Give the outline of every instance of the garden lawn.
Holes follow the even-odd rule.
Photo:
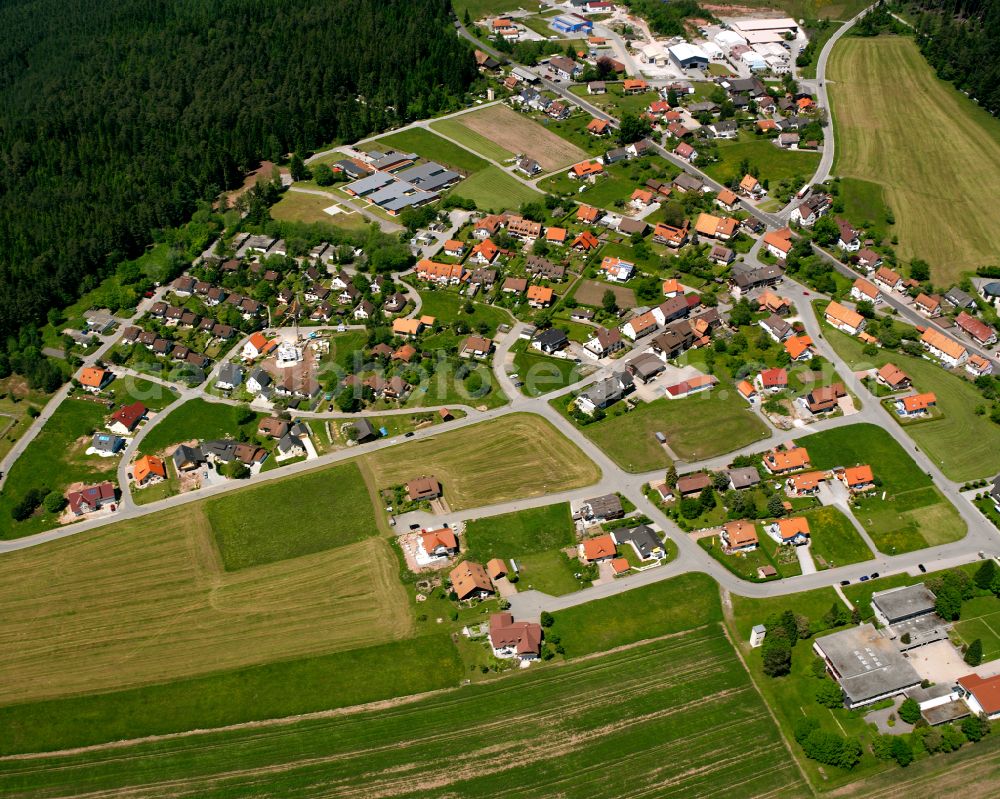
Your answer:
[[[433,475],[441,482],[445,499],[453,511],[591,485],[600,479],[600,469],[581,452],[579,448],[541,417],[532,414],[518,413],[451,431],[444,431],[438,435],[376,452],[366,457],[378,489],[399,485],[422,475]]]
[[[459,322],[467,324],[471,330],[477,330],[480,324],[485,323],[489,328],[485,335],[489,337],[495,336],[498,325],[511,323],[511,317],[504,309],[483,303],[473,302],[473,313],[468,315],[465,311],[466,299],[454,292],[445,290],[425,289],[420,292],[422,302],[420,314],[434,316],[438,322],[449,325]]]
[[[407,152],[417,153],[420,157],[460,171],[469,175],[479,172],[489,167],[488,162],[471,152],[447,140],[424,128],[411,128],[404,131],[388,135],[366,143],[366,146],[392,148]]]
[[[577,364],[571,359],[554,358],[529,349],[526,343],[519,343],[514,351],[514,367],[522,384],[521,391],[529,397],[537,397],[565,387],[581,380],[587,367],[582,364]]]
[[[490,165],[455,186],[452,193],[456,196],[474,201],[480,210],[490,210],[498,212],[518,208],[521,204],[534,202],[541,199],[541,194],[522,183],[498,167]]]
[[[811,535],[810,549],[817,569],[822,570],[873,559],[874,556],[849,519],[836,507],[828,506],[795,514],[806,517],[810,525]]]
[[[631,472],[643,472],[670,466],[671,458],[655,437],[656,432],[664,433],[668,445],[680,460],[691,462],[705,459],[744,447],[768,436],[768,431],[763,422],[749,410],[736,391],[704,391],[691,397],[678,400],[658,399],[649,403],[639,402],[634,410],[625,413],[611,414],[603,420],[581,427],[582,432],[609,455],[622,468]]]
[[[264,414],[254,412],[251,420],[242,425],[236,425],[237,407],[222,403],[214,403],[198,398],[193,398],[178,406],[159,422],[142,440],[139,447],[140,451],[145,454],[153,454],[161,452],[171,445],[194,439],[201,440],[209,440],[236,436],[241,430],[251,436],[255,434],[259,420]]]
[[[487,364],[469,359],[451,357],[437,365],[436,371],[414,386],[410,396],[406,399],[405,407],[414,408],[429,406],[464,404],[475,407],[495,408],[506,404],[508,399],[500,388],[492,371]]]
[[[118,378],[109,385],[105,393],[112,397],[117,406],[127,405],[140,400],[150,411],[159,411],[175,401],[179,396],[177,392],[170,388],[144,378],[127,375]]]
[[[41,430],[9,470],[0,497],[0,539],[18,538],[56,526],[57,514],[53,514],[40,507],[33,516],[19,522],[12,520],[11,511],[16,503],[32,489],[45,489],[62,493],[71,483],[80,482],[90,484],[110,479],[114,482],[118,459],[84,455],[93,432],[103,428],[108,413],[106,406],[100,403],[71,397],[62,402]]]
[[[824,335],[841,357],[854,369],[879,367],[892,362],[912,377],[916,391],[935,393],[942,416],[932,421],[906,425],[903,429],[940,467],[945,476],[960,482],[991,476],[1000,470],[1000,426],[990,421],[988,416],[975,414],[976,408],[985,403],[984,398],[970,382],[926,360],[882,349],[873,357],[864,356],[860,342],[824,324]]]
[[[206,509],[225,568],[232,571],[296,557],[353,543],[378,533],[371,498],[361,472],[355,463],[349,462],[318,471],[264,484],[208,501]],[[290,497],[300,498],[293,503],[288,502]]]
[[[808,791],[760,697],[718,625],[557,668],[538,667],[417,699],[312,718],[97,750],[0,764],[0,788],[6,796],[70,795],[82,785],[100,794],[160,795],[167,784],[170,792],[209,799],[249,795],[459,796],[469,799],[560,797],[567,799],[608,799],[622,795],[622,779],[609,779],[608,762],[628,778],[628,793],[647,796],[762,796],[784,799],[806,795]],[[289,681],[281,686],[304,706],[321,706],[333,689],[371,697],[403,676],[411,691],[415,676],[437,687],[457,679],[454,648],[447,660],[419,639],[413,656],[400,645],[368,663],[368,675],[349,662],[343,671],[331,660],[322,684]],[[739,752],[720,753],[720,735],[738,744]],[[257,685],[233,685],[236,704]]]
[[[516,586],[521,590],[537,590],[553,596],[559,596],[574,592],[588,585],[582,582],[575,576],[579,571],[580,565],[578,560],[572,559],[559,549],[537,552],[521,556],[516,559],[519,570],[519,581]]]
[[[756,167],[759,171],[759,179],[775,183],[786,180],[801,183],[811,177],[821,157],[817,152],[792,151],[783,150],[770,140],[742,131],[737,141],[718,141],[719,161],[705,166],[703,170],[711,177],[724,184],[742,177],[738,172],[740,163],[745,159],[749,160],[751,167]]]
[[[798,444],[807,448],[813,468],[825,470],[837,466],[870,465],[876,477],[883,482],[878,494],[858,499],[854,507],[855,518],[865,527],[881,551],[891,555],[958,540],[966,534],[966,526],[955,509],[892,437],[882,428],[869,424],[854,424],[795,439]],[[885,501],[880,497],[883,489],[887,495]]]
[[[574,545],[575,533],[568,503],[560,503],[491,517],[471,520],[466,525],[463,551],[470,559],[484,561],[494,558],[506,560],[526,554]]]

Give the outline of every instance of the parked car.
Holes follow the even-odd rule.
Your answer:
[[[927,570],[924,564],[920,563],[922,564],[918,564],[918,569],[919,569],[921,573],[926,573]]]
[[[840,583],[841,586],[845,586],[850,585],[850,580],[844,579],[846,580],[842,580]]]
[[[409,438],[409,437],[413,437],[415,433],[412,431],[408,432],[407,432],[404,437]]]
[[[864,582],[869,580],[869,577],[865,575],[864,575],[860,577],[860,582]]]

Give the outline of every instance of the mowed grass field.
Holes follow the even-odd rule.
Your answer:
[[[921,258],[930,263],[935,284],[948,285],[964,272],[996,262],[996,214],[992,204],[981,201],[984,188],[1000,186],[1000,122],[935,76],[910,37],[844,38],[833,50],[828,72],[833,118],[837,140],[834,174],[878,182],[884,186],[885,198],[897,221],[893,230],[899,239],[898,252],[903,259]]]
[[[761,699],[718,625],[555,668],[540,668],[420,699],[288,724],[266,724],[244,729],[56,756],[0,763],[0,790],[9,798],[73,794],[84,784],[88,790],[108,794],[196,796],[206,799],[225,796],[460,797],[471,799],[556,797],[590,799],[628,795],[665,797],[734,796],[800,797],[809,793]]]
[[[737,392],[719,389],[678,400],[658,399],[648,403],[639,402],[633,411],[610,416],[600,421],[582,427],[581,431],[608,454],[620,467],[630,472],[644,472],[668,467],[672,461],[670,455],[655,437],[655,432],[663,432],[670,448],[680,460],[690,462],[705,459],[741,448],[768,436],[768,430],[759,417],[752,413]]]
[[[366,460],[378,488],[401,484],[420,475],[433,475],[441,482],[445,500],[454,511],[590,485],[600,480],[600,469],[547,421],[536,415],[519,413],[373,453]]]
[[[0,705],[93,691],[107,691],[248,665],[381,643],[413,634],[413,620],[389,543],[382,537],[234,573],[225,572],[215,544],[211,522],[201,502],[193,504],[6,555],[0,561],[0,639],[8,643],[0,649]],[[297,493],[295,478],[281,482],[288,488],[285,529],[291,528],[313,495]]]
[[[321,223],[348,230],[362,230],[370,223],[362,214],[352,211],[346,206],[337,202],[333,197],[320,196],[289,190],[282,197],[270,210],[273,218],[280,221],[301,222],[309,224]],[[343,212],[332,215],[323,210],[339,204]]]
[[[151,429],[140,442],[139,451],[144,454],[160,453],[172,445],[191,440],[207,440],[235,437],[241,430],[251,436],[255,434],[259,421],[265,414],[255,413],[252,419],[241,426],[236,424],[237,410],[234,406],[222,403],[212,402],[196,397],[185,402],[157,421],[156,426]]]
[[[976,408],[984,403],[982,395],[970,382],[924,359],[882,349],[872,358],[863,354],[861,342],[823,323],[825,338],[853,369],[877,368],[892,362],[911,377],[916,391],[935,393],[941,414],[939,418],[905,426],[904,430],[925,453],[937,463],[945,475],[954,481],[964,481],[991,476],[1000,470],[1000,428],[986,416],[975,414]]]
[[[1000,600],[991,595],[982,597],[976,597],[963,602],[961,620],[954,625],[954,631],[964,643],[970,644],[977,638],[981,640],[983,648],[983,661],[986,662],[1000,658]]]
[[[821,157],[817,152],[783,150],[768,139],[744,132],[737,141],[718,141],[719,161],[706,166],[704,172],[724,184],[733,179],[740,179],[739,166],[744,159],[748,159],[751,165],[759,168],[759,177],[774,182],[790,179],[805,181],[813,174]]]
[[[372,501],[362,474],[354,461],[287,479],[264,484],[206,501],[205,510],[226,570],[233,571],[280,561],[359,542],[378,533]]]
[[[958,512],[896,441],[883,428],[870,424],[854,424],[796,438],[796,444],[807,448],[813,468],[824,470],[839,466],[868,464],[882,483],[879,493],[857,500],[853,508],[855,517],[869,533],[879,550],[887,554],[906,552],[958,540],[966,534],[966,526]]]
[[[827,506],[797,514],[806,517],[811,529],[810,548],[817,569],[822,570],[873,559],[874,555],[849,520],[837,507]]]
[[[503,160],[515,154],[523,154],[536,160],[546,172],[581,161],[587,157],[587,153],[573,144],[546,129],[527,116],[517,113],[505,105],[499,104],[433,124],[432,127],[441,126],[442,132],[495,160]],[[484,142],[491,142],[505,156],[501,157],[480,149]],[[463,128],[472,135],[464,136],[459,128]]]
[[[418,127],[380,137],[364,143],[364,149],[393,148],[406,152],[413,152],[425,159],[434,161],[467,174],[473,174],[487,167],[489,163],[473,153],[446,140],[428,130]],[[339,154],[331,160],[339,160]]]
[[[522,204],[541,200],[541,193],[522,183],[500,168],[491,165],[459,183],[451,191],[455,195],[475,202],[479,210],[500,211],[517,208]]]

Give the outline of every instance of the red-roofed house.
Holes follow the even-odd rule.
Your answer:
[[[770,393],[777,393],[787,388],[788,384],[788,380],[787,371],[782,368],[776,367],[763,370],[756,377],[754,383],[756,387],[759,391]]]
[[[870,490],[875,487],[875,481],[872,469],[869,465],[860,465],[846,468],[836,476],[843,482],[852,493],[858,493]]]
[[[516,623],[509,612],[501,612],[491,615],[489,626],[489,640],[495,656],[501,658],[517,658],[523,661],[536,659],[541,655],[542,629],[538,623],[521,621]]]
[[[931,408],[936,405],[936,394],[929,392],[925,393],[917,394],[898,399],[895,403],[895,409],[898,415],[905,417],[912,417],[923,416],[930,412]]]
[[[989,325],[963,311],[958,314],[955,320],[956,325],[979,343],[983,345],[987,345],[995,343],[997,339],[996,331]]]
[[[106,426],[110,431],[119,435],[127,435],[132,432],[147,413],[147,407],[142,403],[138,401],[122,407],[112,414]]]
[[[596,562],[610,559],[617,555],[617,551],[615,542],[613,538],[609,533],[598,537],[584,540],[581,545],[581,550],[583,558],[589,562]]]
[[[114,485],[110,482],[106,481],[96,485],[83,487],[79,490],[70,492],[65,495],[68,503],[69,508],[74,515],[78,516],[90,513],[108,505],[113,504],[116,500],[116,491]]]
[[[994,720],[1000,717],[1000,674],[984,678],[977,674],[972,674],[957,679],[957,684],[962,690],[963,697],[971,710],[977,714],[985,714],[989,719]]]

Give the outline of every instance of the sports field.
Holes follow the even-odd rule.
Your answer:
[[[600,421],[581,427],[582,432],[609,455],[620,467],[630,472],[643,472],[668,467],[672,461],[670,455],[654,436],[656,432],[664,433],[668,445],[679,460],[690,462],[705,459],[741,448],[768,436],[768,430],[758,416],[752,413],[737,392],[718,388],[679,400],[658,399],[648,403],[639,401],[634,411],[613,414]]]
[[[454,511],[521,498],[528,498],[592,484],[600,479],[600,469],[547,421],[536,415],[518,413],[373,453],[366,459],[372,471],[375,484],[380,488],[400,484],[420,475],[433,475],[441,482],[445,500]]]
[[[897,442],[883,428],[870,424],[854,424],[796,438],[796,444],[807,448],[813,468],[825,470],[840,466],[868,464],[882,484],[877,494],[856,500],[853,515],[869,533],[879,550],[887,554],[895,554],[951,542],[962,538],[966,532],[966,526],[957,511]]]
[[[310,224],[321,223],[345,229],[356,230],[364,229],[369,223],[368,219],[361,214],[353,211],[344,204],[339,204],[334,198],[304,193],[299,191],[289,190],[282,197],[270,210],[272,218],[281,221],[300,222]],[[328,214],[325,209],[339,205],[341,213]]]
[[[522,183],[499,167],[491,165],[456,185],[451,192],[457,196],[475,201],[478,210],[489,210],[498,212],[516,208],[522,204],[537,201],[542,198],[541,193]]]
[[[566,140],[547,130],[527,116],[518,113],[503,105],[495,105],[432,125],[441,127],[442,132],[489,157],[501,160],[515,154],[524,154],[536,160],[546,172],[570,165],[587,157],[587,153]],[[499,148],[500,157],[480,148],[484,140]],[[462,137],[460,128],[464,128],[473,135]]]
[[[983,648],[983,661],[986,662],[1000,658],[1000,600],[992,596],[978,597],[963,602],[961,620],[954,625],[954,630],[965,644],[970,644],[977,638],[981,640]]]
[[[984,403],[983,396],[970,382],[945,370],[929,361],[882,349],[873,357],[864,356],[860,342],[823,323],[825,338],[853,369],[866,369],[892,363],[911,376],[916,391],[936,393],[941,416],[935,420],[906,425],[903,429],[939,466],[945,475],[954,481],[965,481],[994,475],[1000,468],[1000,428],[985,415],[978,415],[975,409]]]
[[[1000,185],[1000,123],[933,74],[910,37],[843,38],[833,50],[828,72],[833,117],[837,140],[834,174],[874,181],[885,186],[885,199],[895,215],[900,255],[904,260],[919,257],[931,264],[934,283],[947,286],[964,272],[996,261],[995,235],[996,215],[992,204],[982,202],[983,187]]]
[[[305,720],[54,756],[0,763],[0,790],[8,797],[68,795],[82,787],[105,794],[196,796],[206,799],[225,796],[452,797],[476,798],[557,796],[566,798],[736,796],[799,797],[809,793],[757,691],[718,625],[552,668],[542,668],[408,702],[388,703],[352,712],[325,714]]]
[[[0,704],[84,692],[105,691],[253,664],[369,645],[411,635],[413,624],[405,592],[398,580],[396,561],[386,540],[376,537],[336,549],[237,572],[226,572],[217,551],[209,518],[200,502],[0,557],[0,639],[10,643],[0,649]],[[283,503],[290,525],[309,497],[294,493],[295,480],[282,481],[296,499]]]

